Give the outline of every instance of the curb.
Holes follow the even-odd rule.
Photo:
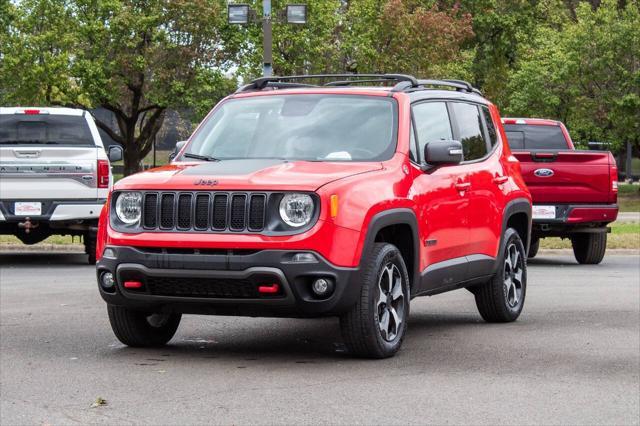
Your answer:
[[[551,255],[573,255],[573,249],[540,249],[536,257],[544,254]],[[640,249],[621,249],[607,249],[605,255],[636,255],[640,254]]]

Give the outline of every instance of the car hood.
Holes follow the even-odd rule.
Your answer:
[[[274,159],[240,159],[236,160],[225,160],[217,162],[193,163],[179,162],[153,169],[130,176],[118,182],[113,189],[204,190],[289,190],[314,191],[327,183],[347,177],[382,169],[382,164],[378,162],[325,162],[289,161]]]

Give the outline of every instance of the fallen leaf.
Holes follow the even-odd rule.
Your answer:
[[[98,397],[95,402],[91,405],[91,408],[95,408],[101,406],[105,406],[108,404],[106,400],[101,397]]]

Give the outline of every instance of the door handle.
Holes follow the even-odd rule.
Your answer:
[[[456,189],[461,192],[465,192],[466,191],[470,188],[471,184],[468,182],[460,182],[455,184]]]
[[[508,180],[508,176],[496,176],[493,180],[494,183],[498,185],[500,185],[506,183]]]

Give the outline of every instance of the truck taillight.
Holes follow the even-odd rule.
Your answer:
[[[617,202],[618,184],[618,169],[616,164],[615,159],[611,153],[609,153],[610,172],[611,192],[610,198],[610,202],[615,203]]]
[[[97,176],[98,188],[109,188],[109,164],[107,160],[98,160],[97,165]]]

